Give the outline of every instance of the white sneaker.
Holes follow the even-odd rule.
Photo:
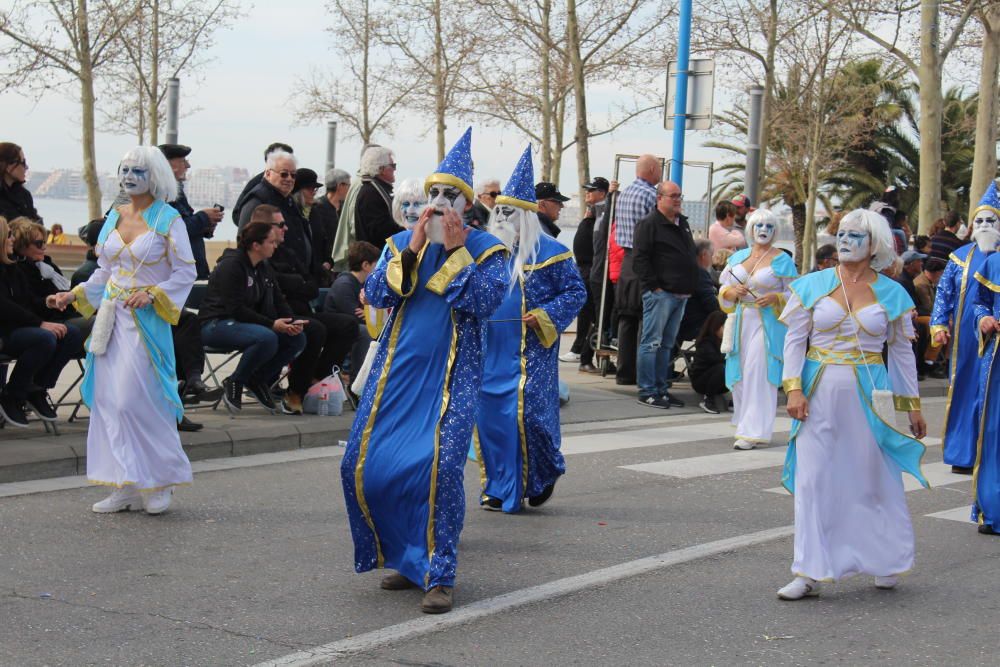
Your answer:
[[[735,441],[734,445],[734,449],[746,451],[747,450],[751,450],[755,448],[755,443],[741,438]]]
[[[895,576],[890,576],[878,577],[875,577],[875,584],[876,588],[886,590],[895,588],[898,583],[898,578]]]
[[[143,510],[141,494],[131,486],[118,488],[108,497],[92,506],[92,511],[96,513],[113,513],[125,510],[138,511]]]
[[[788,601],[798,600],[808,596],[818,596],[820,591],[820,583],[812,579],[798,575],[794,580],[779,590],[777,593],[778,598]]]
[[[579,362],[580,358],[580,354],[570,351],[563,354],[559,355],[559,360],[563,362]]]
[[[173,487],[167,487],[167,488],[147,493],[144,501],[146,514],[157,515],[163,513],[169,508],[172,497]]]

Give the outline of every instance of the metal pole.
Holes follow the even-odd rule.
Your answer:
[[[681,187],[683,179],[683,168],[687,112],[688,82],[690,51],[690,38],[692,18],[692,0],[681,0],[679,7],[680,19],[678,40],[676,88],[674,113],[673,146],[670,173],[670,179]]]
[[[327,125],[328,133],[327,144],[326,167],[326,171],[332,170],[335,166],[336,140],[337,136],[337,121],[329,121]]]
[[[760,161],[761,147],[760,143],[761,131],[761,118],[764,90],[763,86],[751,86],[748,91],[750,98],[750,103],[748,129],[748,141],[746,155],[746,159],[744,191],[754,206],[759,206]]]
[[[167,85],[167,102],[166,125],[166,143],[175,144],[178,142],[179,91],[179,78],[169,78]]]

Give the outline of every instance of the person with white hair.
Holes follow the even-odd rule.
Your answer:
[[[543,232],[537,217],[530,145],[525,151],[492,211],[487,231],[500,239],[512,254],[507,263],[509,282],[503,303],[488,322],[485,363],[475,438],[483,479],[481,503],[484,509],[512,513],[520,511],[524,498],[534,508],[550,499],[557,479],[566,472],[561,446],[559,407],[558,368],[559,337],[587,301],[586,289],[570,250]]]
[[[157,147],[140,146],[126,153],[119,166],[119,182],[131,201],[109,213],[97,241],[98,267],[86,282],[47,298],[47,305],[62,310],[71,303],[87,318],[97,313],[88,351],[80,394],[91,412],[87,443],[87,476],[90,483],[114,487],[112,495],[93,505],[93,512],[108,513],[129,509],[158,515],[168,509],[174,487],[192,483],[192,469],[176,432],[184,413],[178,390],[171,325],[176,324],[197,274],[186,227],[177,210],[166,203],[177,198],[177,183],[168,161]]]
[[[732,422],[736,427],[735,449],[746,451],[771,442],[777,406],[777,390],[782,380],[782,352],[786,328],[778,319],[789,297],[788,287],[798,274],[790,256],[774,246],[778,220],[770,210],[758,209],[747,218],[746,236],[749,246],[732,254],[720,278],[719,303],[728,315],[721,349],[726,355],[726,383],[733,395],[734,412]]]
[[[386,239],[405,229],[393,219],[392,212],[393,184],[396,178],[396,165],[393,153],[388,147],[374,146],[365,150],[361,157],[360,170],[362,184],[357,194],[354,218],[354,240],[370,242],[381,250],[386,245]]]
[[[780,317],[788,329],[784,344],[783,386],[788,398],[787,412],[794,419],[781,483],[794,495],[794,580],[778,591],[778,598],[791,601],[818,594],[821,580],[836,582],[855,575],[875,576],[875,587],[889,590],[897,585],[898,576],[914,567],[914,536],[900,472],[907,472],[928,487],[919,467],[926,447],[918,440],[926,435],[926,424],[921,412],[913,349],[913,302],[900,284],[879,272],[897,261],[890,224],[876,212],[858,209],[843,217],[837,235],[839,266],[807,274],[790,285],[791,296]],[[896,411],[908,412],[910,435],[896,427]],[[888,368],[883,362],[883,350],[888,346]]]
[[[476,200],[466,216],[466,223],[475,228],[485,230],[488,224],[490,216],[496,204],[496,199],[501,193],[500,181],[492,178],[479,181],[476,185],[475,192]]]
[[[395,222],[400,226],[406,229],[412,229],[418,220],[420,215],[428,200],[422,184],[417,179],[408,179],[403,181],[395,191],[392,202],[392,215]]]
[[[950,345],[950,379],[944,419],[943,440],[943,463],[952,466],[952,473],[972,475],[977,455],[977,401],[978,385],[967,380],[977,376],[980,360],[980,335],[976,327],[975,294],[978,284],[974,278],[991,254],[996,252],[1000,229],[1000,196],[994,181],[983,195],[974,213],[972,224],[972,242],[960,247],[950,254],[944,273],[938,283],[930,323],[930,332],[936,345]]]

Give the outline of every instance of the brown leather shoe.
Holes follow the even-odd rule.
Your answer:
[[[453,591],[452,587],[436,586],[426,592],[421,603],[421,610],[425,613],[434,614],[445,613],[451,611],[453,606]]]
[[[380,587],[385,590],[404,590],[417,587],[414,583],[404,576],[398,573],[392,573],[383,577],[380,583]]]

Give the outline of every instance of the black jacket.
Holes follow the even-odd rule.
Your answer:
[[[695,354],[691,364],[690,374],[692,378],[700,378],[700,376],[710,370],[714,367],[726,363],[726,357],[721,351],[721,341],[714,336],[710,335],[700,341],[696,345]]]
[[[15,266],[24,275],[25,283],[32,295],[32,302],[44,304],[46,297],[55,294],[60,291],[53,282],[43,277],[36,263],[20,257]],[[62,311],[52,310],[45,307],[45,317],[47,321],[61,322],[76,316],[75,308]],[[43,260],[61,276],[61,271],[54,263],[50,257],[46,255]]]
[[[243,207],[252,190],[263,181],[264,172],[260,172],[254,176],[246,183],[237,200],[232,210],[232,220],[239,228],[241,225],[241,217]]]
[[[319,265],[325,262],[333,265],[332,250],[339,222],[339,210],[323,195],[317,199],[310,212],[309,221],[312,229],[314,248]]]
[[[652,291],[658,288],[670,293],[692,295],[698,290],[699,272],[692,234],[686,216],[680,215],[676,224],[669,221],[655,208],[651,213],[637,223],[634,233],[632,260],[633,270],[640,282],[642,291]]]
[[[206,280],[209,276],[210,272],[207,260],[205,242],[205,238],[212,238],[214,231],[214,227],[207,215],[202,211],[195,212],[181,188],[182,184],[178,183],[178,198],[169,204],[177,210],[184,222],[187,230],[192,252],[196,267],[198,280]]]
[[[593,250],[590,280],[592,284],[601,285],[606,277],[606,270],[605,266],[608,248],[608,231],[611,224],[612,211],[611,200],[618,195],[609,195],[603,208],[603,212],[597,217],[593,230]]]
[[[244,250],[231,247],[225,251],[210,276],[204,297],[199,310],[199,319],[203,322],[215,319],[233,319],[239,322],[257,324],[271,328],[276,319],[291,317],[293,313],[278,285],[276,274],[267,261],[261,261],[255,268]]]
[[[537,216],[544,232],[554,239],[558,237],[561,231],[561,229],[557,226],[553,220],[546,215],[538,211]]]
[[[464,222],[470,226],[480,230],[485,231],[490,217],[490,211],[477,199],[466,215]]]
[[[716,288],[710,272],[704,268],[699,267],[699,277],[698,286],[687,302],[677,337],[678,342],[695,339],[708,315],[720,309],[718,301]]]
[[[38,327],[45,321],[58,321],[64,318],[61,313],[47,308],[42,295],[32,287],[23,269],[17,264],[0,264],[0,335],[6,335],[15,329],[26,327]]]
[[[36,221],[42,221],[35,208],[31,192],[26,189],[22,183],[14,183],[8,187],[0,177],[0,215],[10,221],[18,217],[24,216]]]
[[[324,306],[324,312],[335,312],[356,317],[359,323],[364,323],[364,318],[355,316],[355,310],[361,307],[360,295],[363,285],[350,271],[339,274],[327,294]]]
[[[586,217],[579,224],[573,240],[573,252],[575,261],[580,270],[584,280],[589,282],[590,278],[590,273],[594,258],[593,242],[595,219],[592,217]]]
[[[310,226],[290,196],[284,196],[266,180],[262,180],[249,194],[243,203],[239,225],[241,230],[250,219],[254,210],[258,205],[267,204],[275,206],[281,211],[287,226],[283,245],[295,252],[301,262],[315,275],[318,266],[315,262],[312,245]]]
[[[355,211],[355,236],[357,241],[366,241],[372,244],[381,251],[386,244],[386,239],[403,230],[392,217],[391,204],[393,193],[392,185],[376,178],[366,178],[358,192]]]
[[[276,250],[272,257],[268,262],[275,273],[280,289],[294,314],[306,316],[314,313],[310,302],[319,295],[319,286],[316,279],[299,260],[295,253],[282,243]]]

